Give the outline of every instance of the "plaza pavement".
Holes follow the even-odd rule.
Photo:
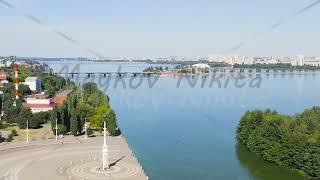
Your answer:
[[[57,141],[53,140],[33,141],[28,144],[24,142],[0,143],[0,180],[85,180],[101,180],[105,179],[112,180],[144,180],[148,179],[143,169],[135,157],[124,138],[120,137],[107,137],[107,141],[109,152],[109,161],[110,169],[106,171],[101,171],[102,161],[102,153],[103,137],[93,137],[86,140],[82,137],[74,137],[69,136]]]

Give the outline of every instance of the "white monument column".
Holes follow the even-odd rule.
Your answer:
[[[106,122],[104,122],[104,141],[102,153],[103,153],[103,170],[105,170],[109,168],[108,165],[108,149],[106,141]]]

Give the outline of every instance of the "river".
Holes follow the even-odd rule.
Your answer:
[[[235,131],[240,118],[248,110],[256,108],[271,108],[283,113],[292,115],[314,105],[319,105],[320,93],[320,74],[296,75],[292,76],[277,74],[279,75],[262,76],[258,78],[254,76],[238,80],[228,76],[216,78],[208,77],[183,78],[179,77],[145,77],[129,75],[120,77],[98,75],[89,77],[85,75],[68,77],[78,82],[95,81],[110,96],[112,106],[117,114],[118,124],[139,160],[146,170],[149,177],[155,180],[192,180],[196,179],[207,180],[217,179],[232,180],[262,179],[267,180],[296,180],[305,178],[296,172],[283,167],[279,167],[265,162],[235,142]],[[76,62],[47,62],[58,73],[64,66],[64,70],[72,71],[75,67],[81,72],[126,71],[140,71],[149,65],[141,63],[99,63],[89,62],[81,63],[77,66]]]

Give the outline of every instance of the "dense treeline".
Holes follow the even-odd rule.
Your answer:
[[[237,129],[236,136],[237,141],[247,147],[249,151],[253,152],[260,156],[265,160],[280,165],[292,167],[303,171],[312,177],[320,177],[320,107],[314,107],[310,109],[306,109],[303,113],[292,116],[287,116],[271,110],[262,111],[260,110],[248,111],[241,119]]]
[[[150,72],[159,73],[165,70],[167,71],[170,69],[168,67],[164,67],[164,68],[161,66],[154,66],[156,67],[150,66],[152,67],[148,67],[143,70],[143,72]]]
[[[57,92],[63,89],[66,89],[69,84],[73,85],[73,83],[69,81],[66,81],[63,77],[59,76],[49,73],[42,73],[37,76],[42,80],[42,89],[46,90],[46,91],[49,96],[49,97],[53,97]]]
[[[300,71],[305,70],[320,70],[320,67],[316,66],[307,65],[301,66],[294,66],[290,64],[286,63],[278,63],[276,64],[237,64],[233,65],[233,68],[243,68],[260,69],[271,69],[288,70],[296,70]]]
[[[69,133],[73,135],[79,135],[83,134],[84,130],[84,125],[86,121],[90,123],[90,128],[101,131],[103,126],[103,122],[106,121],[107,123],[107,129],[111,136],[115,136],[120,134],[117,125],[116,120],[116,116],[114,112],[111,108],[109,104],[109,97],[100,90],[95,83],[87,83],[82,86],[82,90],[75,87],[72,93],[65,102],[61,105],[56,106],[51,113],[50,118],[52,126],[52,129],[55,133],[56,119],[58,123],[58,134],[65,134]],[[91,129],[88,130],[91,131]]]
[[[101,130],[105,120],[107,123],[107,128],[109,133],[114,136],[120,134],[120,131],[117,126],[115,113],[111,108],[109,104],[109,97],[100,91],[95,83],[90,83],[84,84],[82,90],[75,86],[74,82],[65,79],[50,72],[44,72],[48,67],[44,65],[39,65],[37,69],[27,68],[19,66],[19,76],[22,76],[22,79],[29,76],[35,76],[40,78],[43,82],[42,89],[48,93],[49,97],[53,97],[56,93],[65,89],[72,89],[73,91],[64,104],[55,106],[54,110],[49,112],[32,113],[30,109],[23,107],[22,104],[26,95],[30,95],[32,93],[27,85],[20,84],[19,87],[20,96],[18,100],[15,99],[14,81],[12,67],[1,69],[9,73],[9,82],[5,84],[2,90],[4,95],[0,95],[0,110],[4,110],[3,119],[6,123],[15,124],[21,129],[25,129],[28,121],[29,128],[33,129],[42,127],[40,125],[47,123],[50,119],[52,124],[52,129],[55,129],[56,118],[58,121],[58,134],[66,134],[79,135],[84,132],[84,125],[85,121],[90,122],[90,128],[88,128],[88,132],[92,132],[92,129]],[[4,128],[3,122],[1,120],[0,128]]]

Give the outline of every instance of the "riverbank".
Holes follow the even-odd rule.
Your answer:
[[[144,171],[130,149],[126,141],[122,136],[116,137],[107,137],[107,141],[109,153],[109,161],[110,169],[105,172],[99,170],[100,166],[102,166],[102,151],[103,137],[93,137],[85,140],[84,136],[73,137],[71,136],[66,136],[65,138],[58,141],[51,140],[41,141],[33,141],[29,144],[18,142],[6,143],[0,144],[0,178],[8,178],[30,180],[65,180],[66,178],[71,179],[98,179],[103,178],[110,179],[133,180],[144,180],[148,179]]]
[[[239,76],[243,77],[257,75],[264,75],[268,76],[277,75],[292,75],[290,76],[299,75],[308,75],[319,74],[320,72],[320,71],[297,71],[293,72],[287,71],[281,72],[283,71],[278,71],[274,72],[219,72],[201,73],[188,73],[170,72],[160,72],[157,74],[152,74],[155,76],[159,75],[160,76],[167,76],[171,77],[180,76],[194,76],[198,75],[207,76],[220,76],[224,75],[233,76]]]
[[[182,79],[180,88],[175,87],[179,78],[161,77],[151,89],[147,80],[149,76],[141,76],[145,80],[137,89],[129,88],[129,81],[134,78],[133,85],[139,82],[140,74],[135,77],[131,74],[120,78],[115,75],[110,77],[109,85],[107,89],[108,78],[98,75],[88,78],[86,74],[77,76],[69,79],[80,82],[96,82],[102,90],[110,96],[112,106],[118,116],[119,126],[142,164],[147,170],[150,179],[159,180],[167,179],[184,180],[192,180],[197,179],[206,180],[219,179],[232,180],[236,179],[241,180],[255,179],[273,180],[277,179],[286,180],[301,180],[301,176],[297,175],[277,166],[270,166],[264,161],[252,164],[251,154],[243,156],[236,153],[234,135],[239,119],[247,109],[271,107],[287,114],[293,114],[317,103],[320,97],[318,92],[320,76],[304,75],[292,78],[287,74],[284,78],[279,70],[275,79],[272,72],[269,79],[266,75],[261,75],[263,82],[260,88],[252,88],[245,86],[239,89],[234,86],[226,86],[229,88],[210,88],[207,84],[202,88],[201,83],[197,83],[192,89],[186,78]],[[136,72],[142,71],[147,65],[112,63],[88,63],[80,65],[79,73],[92,72],[99,72],[117,69],[118,65],[122,67],[121,71]],[[67,65],[60,62],[49,65],[57,72]],[[68,63],[69,69],[73,69],[76,64]],[[251,80],[247,78],[239,82],[247,82]],[[211,76],[207,78],[206,83],[210,83]],[[122,84],[122,78],[126,84],[126,89]],[[150,76],[151,82],[157,77]],[[227,78],[222,78],[221,83],[225,82]],[[267,165],[269,170],[264,171]],[[115,81],[118,85],[114,86]]]

